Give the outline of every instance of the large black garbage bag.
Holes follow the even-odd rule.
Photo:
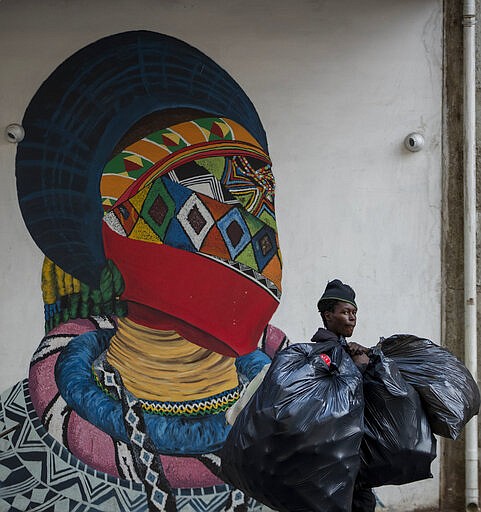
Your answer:
[[[430,466],[436,455],[436,440],[431,430],[426,414],[423,409],[419,395],[414,388],[403,379],[394,361],[384,356],[379,347],[375,347],[371,352],[371,363],[363,375],[365,408],[364,409],[365,431],[361,446],[361,465],[358,480],[365,487],[375,487],[385,485],[399,485],[432,477]]]
[[[296,344],[278,353],[262,383],[237,418],[229,434],[221,453],[223,475],[231,484],[270,507],[281,512],[350,512],[354,482],[360,465],[359,451],[363,430],[363,410],[362,377],[352,361],[339,344],[330,342],[321,344]],[[327,354],[331,361],[329,367],[320,355]]]
[[[428,417],[432,431],[436,434],[453,439],[457,438],[465,425],[474,415],[478,414],[480,403],[480,394],[477,384],[464,364],[446,349],[439,346],[427,339],[423,339],[412,335],[395,335],[380,341],[379,345],[384,354],[395,361],[403,377],[409,384],[413,385],[421,397],[423,405]]]

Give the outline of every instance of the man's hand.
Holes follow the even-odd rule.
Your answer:
[[[360,370],[364,370],[366,368],[370,361],[368,354],[369,349],[357,343],[353,342],[348,342],[348,350],[349,354],[353,360],[353,361]]]
[[[367,354],[369,350],[369,348],[363,346],[355,342],[349,342],[348,345],[348,350],[350,355],[352,356],[358,354],[363,354],[361,353]]]

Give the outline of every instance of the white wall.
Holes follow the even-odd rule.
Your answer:
[[[296,0],[222,0],[136,0],[78,0],[70,2],[62,0],[4,0],[0,2],[0,131],[13,122],[20,122],[30,98],[55,67],[76,50],[105,35],[132,29],[148,29],[173,35],[202,50],[233,75],[244,88],[258,110],[267,133],[277,181],[277,214],[284,259],[283,301],[273,321],[295,341],[307,341],[320,323],[315,305],[328,279],[338,277],[350,283],[358,292],[359,322],[355,340],[373,346],[379,337],[402,331],[440,340],[441,72],[442,0]],[[29,358],[42,336],[43,317],[40,284],[41,255],[26,231],[17,206],[14,172],[15,145],[0,140],[0,164],[3,180],[0,190],[0,232],[3,260],[0,282],[2,341],[0,345],[0,390],[26,375]],[[437,504],[438,479],[406,487],[382,489],[379,496],[392,511]],[[425,134],[426,148],[418,153],[408,153],[402,146],[404,137],[413,130]]]

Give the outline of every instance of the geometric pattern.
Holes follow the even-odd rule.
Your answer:
[[[201,249],[202,244],[208,233],[214,224],[214,220],[208,209],[204,205],[196,194],[192,194],[180,209],[177,215],[177,218],[181,224],[197,251]]]
[[[104,168],[101,183],[101,192],[104,199],[105,221],[112,230],[125,237],[169,246],[244,264],[263,274],[280,289],[281,261],[277,242],[274,203],[275,184],[269,157],[247,131],[235,123],[223,118],[203,118],[159,130],[133,143],[112,159]]]
[[[209,159],[204,159],[197,161],[193,161],[169,172],[167,176],[170,180],[183,186],[195,192],[202,194],[222,203],[229,204],[241,204],[238,199],[232,196],[228,189],[222,185],[220,181],[204,167],[205,165],[219,167],[219,161],[221,161],[222,169],[224,168],[224,163],[225,159],[222,157],[216,157]]]
[[[140,202],[134,202],[135,200],[139,201],[139,197],[133,198],[132,201],[127,201],[119,205],[119,209],[123,206],[128,207],[131,212],[129,216],[130,224],[130,229],[126,229],[127,234],[132,233],[139,215],[162,241],[163,240],[171,220],[175,213],[175,203],[168,193],[162,180],[158,180],[140,192]],[[121,223],[125,226],[126,222]]]
[[[248,228],[240,212],[237,208],[231,208],[218,222],[218,227],[228,247],[231,259],[234,260],[242,250],[244,250],[247,245],[251,240],[251,236]]]
[[[36,415],[28,395],[28,385],[26,379],[2,395],[2,431],[18,424],[17,429],[0,440],[2,452],[0,456],[0,498],[14,510],[56,510],[60,511],[89,510],[90,505],[93,510],[124,510],[141,511],[146,510],[145,499],[140,485],[125,481],[118,485],[111,485],[118,479],[90,470],[73,456],[47,433]],[[44,500],[38,509],[40,497]]]
[[[108,225],[111,230],[122,236],[127,236],[127,233],[120,219],[115,215],[113,211],[106,213],[103,218],[103,221]]]
[[[253,247],[258,269],[262,272],[265,267],[269,262],[277,253],[277,243],[275,233],[269,226],[265,225],[262,229],[255,234],[252,240]]]
[[[270,270],[264,275],[273,282],[280,280],[280,260],[276,234],[270,225],[266,224],[249,213],[239,204],[225,204],[170,180],[168,176],[163,176],[137,192],[134,196],[115,206],[104,218],[109,227],[122,236],[171,246],[199,254],[216,256],[225,261],[240,262],[261,274],[271,261]]]
[[[204,118],[182,123],[157,131],[132,144],[110,160],[103,169],[100,187],[104,209],[108,209],[136,180],[145,179],[145,175],[153,171],[161,174],[154,174],[151,180],[179,166],[179,162],[192,161],[192,156],[200,151],[200,146],[212,148],[221,147],[225,149],[235,147],[239,150],[244,148],[264,159],[268,157],[257,142],[242,126],[231,120],[220,118]],[[165,166],[159,164],[165,162]]]
[[[78,328],[72,328],[72,332],[58,332],[55,334],[49,334],[44,337],[34,353],[30,364],[31,366],[57,352],[59,352],[75,337],[79,334]],[[100,329],[112,329],[116,328],[116,325],[112,318],[108,316],[90,316],[82,321],[85,326],[83,330],[92,331]]]
[[[69,341],[77,334],[70,334],[72,335],[64,334],[57,334],[52,335],[48,335],[43,338],[39,346],[36,350],[31,360],[31,365],[51,355],[56,352],[58,352],[69,343]]]
[[[55,397],[45,409],[41,419],[44,426],[55,438],[65,446],[68,447],[68,425],[70,418],[71,410],[61,395],[58,392]]]
[[[132,480],[136,482],[141,483],[141,481],[136,471],[132,454],[127,444],[122,442],[123,441],[114,440],[115,452],[115,456],[116,466],[118,470],[120,477],[124,479]]]
[[[241,202],[247,211],[262,220],[267,224],[275,228],[274,196],[275,184],[270,164],[252,158],[248,158],[244,156],[234,156],[229,163],[231,164],[221,178],[221,183],[228,189],[231,194]]]
[[[130,447],[136,472],[144,483],[149,501],[149,509],[161,510],[175,510],[175,498],[165,475],[160,458],[156,456],[155,446],[147,433],[142,410],[138,400],[124,387],[119,372],[106,363],[108,369],[112,371],[114,379],[113,387],[120,390],[125,427],[130,440]]]
[[[28,383],[26,379],[0,395],[0,434],[15,426],[13,431],[0,438],[0,510],[11,511],[78,512],[82,511],[101,512],[148,512],[148,507],[144,486],[131,480],[119,479],[91,468],[69,453],[67,449],[48,434],[36,414],[29,396]],[[229,510],[241,512],[239,510],[260,511],[264,508],[256,500],[248,499],[247,508],[232,508],[235,501],[236,490],[226,484],[203,488],[173,489],[177,512],[219,512]]]

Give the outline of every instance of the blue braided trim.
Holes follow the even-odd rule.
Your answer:
[[[60,393],[69,406],[73,408],[80,416],[111,436],[115,439],[128,443],[129,441],[124,424],[121,403],[103,392],[96,383],[91,370],[94,360],[107,349],[115,330],[107,329],[82,334],[71,340],[60,354],[55,367],[55,378]],[[147,430],[159,453],[170,455],[198,455],[217,451],[222,447],[230,428],[225,419],[225,412],[195,417],[164,416],[149,414],[144,415]],[[242,358],[242,367],[249,370],[249,360],[256,369],[261,366],[260,361],[271,362],[268,356],[257,350]],[[238,376],[241,382],[252,379],[258,371],[250,369],[246,374]]]

